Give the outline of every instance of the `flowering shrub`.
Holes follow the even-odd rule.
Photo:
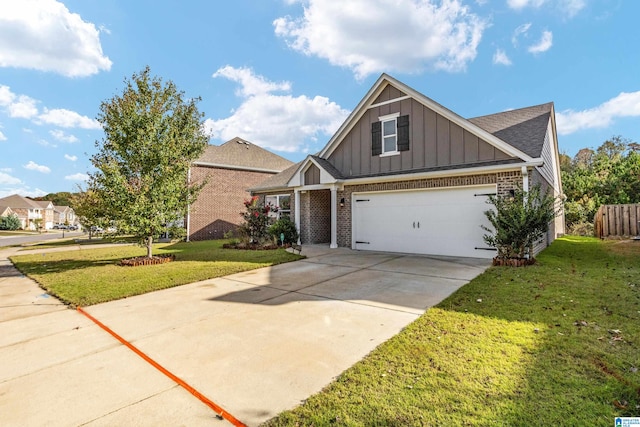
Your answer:
[[[241,214],[244,220],[239,229],[241,233],[248,241],[250,243],[261,244],[270,238],[267,230],[271,220],[268,213],[277,211],[277,207],[273,207],[269,204],[264,205],[260,204],[260,200],[258,196],[255,196],[250,199],[243,202],[247,210]]]

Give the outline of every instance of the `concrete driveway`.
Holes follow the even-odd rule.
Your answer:
[[[465,258],[457,259],[355,251],[314,246],[304,248],[305,260],[219,278],[90,307],[85,310],[181,379],[247,425],[257,425],[282,411],[296,406],[424,312],[489,267],[489,261]],[[0,425],[224,425],[209,408],[83,316],[60,306],[25,278],[0,279]],[[19,280],[23,289],[22,298],[15,294]]]

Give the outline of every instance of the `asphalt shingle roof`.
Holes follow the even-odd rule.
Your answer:
[[[281,171],[287,168],[294,163],[278,155],[240,138],[234,138],[219,146],[209,145],[201,157],[197,159],[196,164],[197,162],[241,168],[249,168]]]
[[[470,122],[485,130],[528,155],[537,159],[541,154],[553,103],[547,103],[539,105],[468,119]]]
[[[0,199],[0,205],[7,206],[12,208],[33,209],[43,209],[37,202],[22,196],[15,194]]]
[[[299,162],[291,165],[291,166],[279,173],[269,177],[256,186],[247,190],[251,192],[258,191],[268,191],[268,190],[285,188],[299,167],[303,162]]]

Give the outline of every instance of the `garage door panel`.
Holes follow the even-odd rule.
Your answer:
[[[482,237],[485,232],[479,225],[490,226],[483,212],[491,207],[487,203],[486,193],[495,193],[495,185],[463,188],[381,193],[367,193],[354,196],[353,228],[355,249],[490,258],[494,256],[494,252],[476,248],[487,248]]]

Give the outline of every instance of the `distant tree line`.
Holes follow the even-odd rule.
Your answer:
[[[31,200],[42,201],[48,201],[52,202],[56,206],[71,206],[72,202],[73,194],[69,192],[58,192],[56,193],[50,193],[40,197],[32,197]]]
[[[599,207],[604,204],[623,204],[640,203],[640,144],[619,136],[614,136],[605,142],[595,150],[588,148],[583,148],[572,158],[565,154],[560,155],[563,190],[566,197],[564,208],[566,224],[570,233],[577,234],[589,234],[592,229],[594,216]]]

